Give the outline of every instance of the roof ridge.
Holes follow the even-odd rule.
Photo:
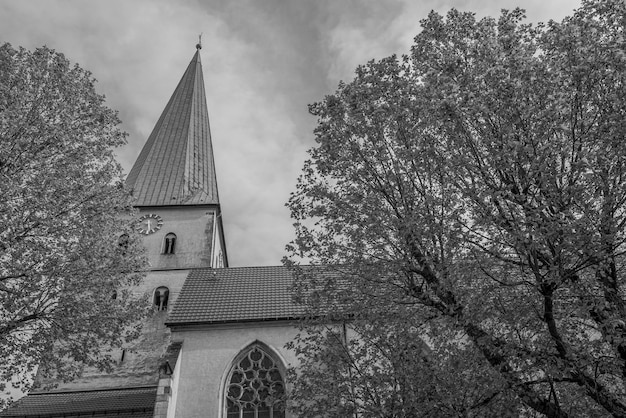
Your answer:
[[[127,390],[153,389],[158,389],[158,385],[149,385],[147,386],[140,386],[108,388],[93,389],[71,390],[52,391],[36,392],[29,392],[27,396],[42,395],[48,395],[65,394],[97,392],[107,392]]]

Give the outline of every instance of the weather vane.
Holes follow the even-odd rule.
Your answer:
[[[197,45],[196,46],[197,49],[201,49],[202,48],[201,41],[202,33],[200,33],[199,36],[199,41]]]

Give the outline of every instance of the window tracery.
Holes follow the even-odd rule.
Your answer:
[[[225,393],[226,401],[227,418],[284,418],[284,396],[285,390],[283,378],[275,360],[257,344],[249,348],[232,369]]]

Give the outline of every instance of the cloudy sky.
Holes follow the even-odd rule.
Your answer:
[[[278,265],[284,253],[284,245],[293,238],[292,221],[284,205],[294,187],[308,148],[314,146],[315,119],[307,113],[307,105],[334,91],[340,80],[350,81],[356,66],[369,60],[408,52],[413,38],[420,30],[419,23],[432,9],[444,14],[452,7],[484,16],[497,16],[502,8],[526,8],[529,22],[559,20],[580,5],[578,0],[224,0],[0,0],[0,42],[31,49],[44,45],[54,48],[93,73],[98,82],[96,90],[106,95],[109,106],[118,110],[129,137],[128,145],[118,151],[120,162],[128,172],[195,51],[198,35],[202,33],[202,60],[230,266]]]

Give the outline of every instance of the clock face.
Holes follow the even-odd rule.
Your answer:
[[[162,227],[163,221],[161,217],[155,214],[147,214],[140,217],[137,226],[137,231],[142,234],[148,235],[157,231]]]

